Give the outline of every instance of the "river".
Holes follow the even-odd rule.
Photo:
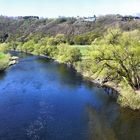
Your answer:
[[[114,98],[108,95],[103,89],[98,87],[94,85],[89,81],[85,79],[73,69],[63,64],[58,64],[58,63],[46,58],[36,56],[28,55],[21,53],[13,53],[20,57],[19,63],[11,67],[4,73],[0,73],[0,140],[139,140],[140,136],[140,113],[132,111],[128,109],[124,109],[119,107]]]

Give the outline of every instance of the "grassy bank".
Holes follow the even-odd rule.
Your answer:
[[[0,71],[4,71],[7,67],[8,68],[10,60],[10,55],[2,53],[1,51],[0,54]]]

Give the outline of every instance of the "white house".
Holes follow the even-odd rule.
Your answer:
[[[90,22],[95,22],[96,20],[96,16],[92,17],[85,17],[84,16],[83,21]]]
[[[95,14],[93,17],[77,17],[77,20],[85,22],[95,22],[97,18]]]

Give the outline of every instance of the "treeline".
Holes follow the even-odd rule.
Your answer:
[[[38,17],[30,16],[28,18],[28,16],[20,18],[12,17],[0,16],[0,41],[1,43],[6,42],[16,41],[17,42],[26,42],[32,38],[36,38],[39,40],[44,37],[48,36],[49,37],[54,37],[58,34],[63,34],[69,44],[73,44],[78,45],[78,44],[82,45],[91,44],[93,40],[97,37],[101,36],[103,34],[107,31],[108,27],[113,27],[117,25],[124,31],[128,31],[140,28],[140,20],[133,20],[125,22],[117,15],[107,15],[105,16],[101,16],[97,18],[96,22],[83,22],[73,17],[53,18],[55,19],[42,18],[38,19]]]
[[[81,60],[82,55],[81,54],[80,49],[77,48],[67,44],[68,43],[62,42],[64,41],[63,38],[59,40],[60,42],[56,44],[56,39],[54,43],[53,40],[54,42],[53,38],[51,38],[45,37],[47,38],[42,38],[40,41],[36,42],[34,41],[36,40],[30,40],[24,43],[18,42],[2,43],[0,46],[0,51],[7,52],[9,50],[15,50],[21,52],[29,53],[30,54],[46,56],[50,58],[56,59],[57,60],[62,63],[72,64],[76,62]]]

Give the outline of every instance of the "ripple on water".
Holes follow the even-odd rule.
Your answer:
[[[38,117],[37,118],[37,119],[30,123],[28,127],[26,129],[26,133],[28,137],[32,140],[46,140],[47,128],[47,120],[53,120],[53,117],[51,116],[51,112],[49,112],[49,109],[53,107],[52,105],[49,105],[45,102],[47,101],[40,101],[39,104],[40,108]]]

